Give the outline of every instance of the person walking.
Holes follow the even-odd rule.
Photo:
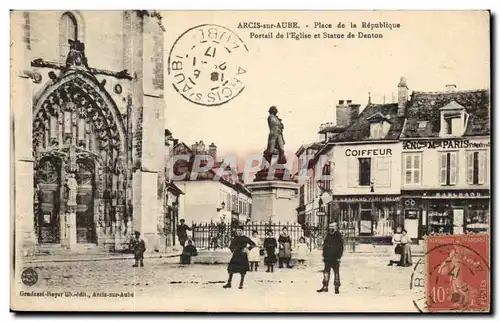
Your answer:
[[[227,283],[222,288],[232,288],[232,279],[234,273],[239,273],[241,276],[239,287],[239,289],[243,289],[244,280],[246,272],[249,271],[248,251],[257,246],[251,239],[243,235],[243,226],[238,226],[235,232],[235,237],[231,240],[230,249],[232,253],[231,259],[228,265],[228,273],[229,275]]]
[[[252,248],[249,252],[248,257],[248,258],[250,265],[250,271],[258,271],[258,268],[260,260],[260,249],[261,241],[258,235],[258,231],[257,230],[253,230],[251,239],[257,246]]]
[[[395,228],[397,229],[393,235],[392,239],[392,243],[394,246],[394,254],[395,254],[394,258],[390,260],[388,265],[386,266],[393,266],[393,264],[396,264],[401,265],[402,261],[403,248],[401,244],[402,234],[401,230],[403,229],[399,226]]]
[[[328,292],[328,288],[330,279],[330,272],[333,268],[334,274],[334,278],[335,294],[339,294],[339,289],[341,285],[340,279],[340,275],[339,271],[341,258],[343,254],[344,248],[344,244],[342,235],[338,229],[338,223],[330,223],[328,233],[325,239],[323,245],[323,256],[324,266],[322,288],[316,291],[319,292]]]
[[[140,267],[144,267],[144,263],[143,261],[144,257],[144,253],[146,250],[146,246],[144,240],[140,237],[140,233],[139,231],[135,231],[134,233],[135,237],[131,241],[131,248],[134,253],[135,265],[134,263],[133,267],[138,267],[140,263]]]
[[[180,219],[180,222],[178,226],[177,227],[177,234],[179,242],[180,243],[182,247],[184,247],[186,242],[188,239],[187,230],[192,230],[189,226],[185,224],[185,220],[184,219]]]
[[[278,247],[277,242],[271,230],[267,231],[267,236],[264,241],[264,245],[263,246],[266,252],[266,255],[264,259],[264,262],[267,267],[266,273],[267,272],[274,272],[274,263],[275,265],[277,259],[276,256],[276,248]]]
[[[293,268],[290,266],[291,254],[291,241],[290,237],[288,233],[287,227],[283,227],[280,235],[278,239],[279,247],[279,255],[278,253],[279,261],[279,268],[283,268],[283,263],[285,263],[287,268]]]

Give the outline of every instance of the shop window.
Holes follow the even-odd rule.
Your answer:
[[[422,167],[421,156],[420,152],[419,154],[403,154],[404,170],[404,183],[407,185],[421,185],[421,177]]]
[[[440,168],[440,184],[444,186],[456,185],[457,177],[457,152],[442,152],[440,155],[440,160],[439,164]]]
[[[488,204],[481,205],[471,204],[468,210],[466,219],[465,226],[466,233],[487,233],[489,229],[489,217],[490,213],[488,209]]]
[[[359,185],[362,186],[370,186],[371,182],[371,158],[360,158],[358,159],[359,165]]]
[[[434,204],[429,208],[428,219],[428,227],[430,235],[441,234],[453,234],[453,216],[448,204],[444,202],[440,203]]]
[[[485,183],[486,163],[486,151],[467,151],[467,180],[468,184],[475,185],[480,185]]]

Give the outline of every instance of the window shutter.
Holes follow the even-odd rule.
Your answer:
[[[450,153],[450,185],[455,185],[457,180],[457,174],[456,153]]]
[[[440,156],[440,184],[442,185],[446,185],[447,163],[447,153],[441,153]]]
[[[467,152],[467,183],[469,184],[473,184],[474,172],[474,152]]]
[[[359,164],[358,159],[354,158],[349,158],[347,164],[348,186],[351,187],[356,187],[358,186],[359,172]]]
[[[479,166],[478,173],[478,182],[479,184],[483,184],[485,183],[486,171],[486,158],[487,156],[485,151],[482,151],[478,152]]]
[[[391,157],[378,157],[377,160],[377,166],[376,171],[375,182],[376,186],[384,187],[385,186],[390,186],[390,180],[391,182],[390,173]]]
[[[406,154],[405,156],[404,154],[404,169],[403,174],[404,172],[404,178],[405,184],[411,184],[412,182],[411,165],[412,167],[412,159],[411,155]]]
[[[417,154],[413,156],[413,183],[416,184],[420,184],[420,180],[421,164],[421,155],[419,154]]]

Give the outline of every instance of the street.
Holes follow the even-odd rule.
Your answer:
[[[104,300],[108,309],[134,310],[136,306],[144,310],[187,311],[305,311],[328,312],[353,311],[415,311],[412,302],[414,297],[409,287],[412,268],[387,267],[388,259],[386,255],[373,255],[347,253],[343,258],[340,271],[342,284],[339,295],[333,294],[333,284],[329,293],[319,294],[315,291],[321,287],[322,275],[322,266],[320,254],[316,252],[312,255],[306,268],[276,269],[274,273],[266,273],[261,265],[259,272],[248,272],[243,290],[238,289],[239,275],[234,276],[232,289],[222,289],[227,279],[226,265],[196,265],[182,266],[177,264],[178,258],[162,259],[146,259],[144,268],[132,268],[133,260],[116,260],[79,262],[41,263],[31,265],[38,273],[38,282],[30,287],[19,284],[20,290],[27,292],[72,292],[71,306],[75,309],[99,310]],[[54,294],[47,293],[42,297],[31,296],[21,298],[34,304],[68,308],[68,300],[64,295],[56,298]],[[135,296],[127,298],[110,298],[94,297],[99,293],[130,292]],[[83,294],[89,297],[74,297]]]

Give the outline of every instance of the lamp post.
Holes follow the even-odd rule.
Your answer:
[[[173,224],[172,226],[173,230],[172,232],[173,240],[173,244],[175,247],[176,233],[178,217],[178,210],[179,204],[178,199],[172,203],[173,220]]]

